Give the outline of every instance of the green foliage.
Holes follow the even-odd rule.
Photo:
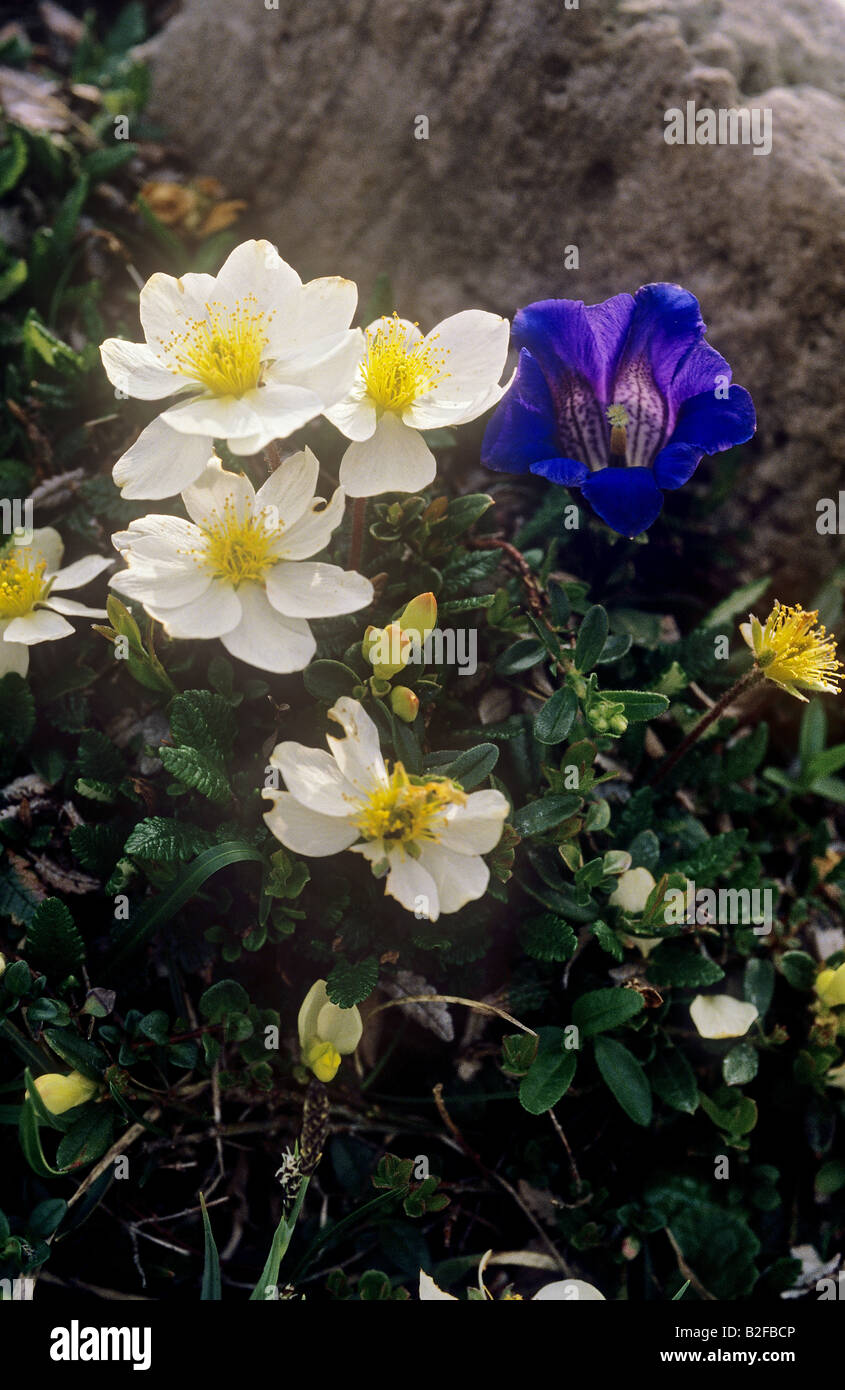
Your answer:
[[[340,1008],[350,1008],[364,1001],[374,991],[378,978],[378,961],[372,956],[357,962],[351,962],[343,957],[338,958],[326,980],[326,988],[330,1000]]]
[[[47,898],[38,904],[27,927],[27,953],[33,963],[58,979],[62,978],[81,965],[85,957],[85,948],[83,940],[67,907],[57,898]]]

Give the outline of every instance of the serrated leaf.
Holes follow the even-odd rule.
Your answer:
[[[652,1122],[652,1095],[648,1079],[641,1065],[629,1050],[618,1041],[604,1036],[597,1036],[594,1045],[597,1066],[606,1084],[625,1113],[638,1125],[647,1126]]]
[[[644,1009],[644,999],[637,991],[617,987],[600,989],[583,993],[575,1002],[572,1012],[572,1019],[583,1039],[623,1025]]]
[[[378,980],[378,960],[374,955],[353,964],[343,957],[338,958],[326,981],[326,991],[331,1002],[342,1008],[350,1008],[364,1001],[372,992]]]
[[[58,898],[52,897],[39,903],[27,928],[27,954],[34,964],[58,979],[62,979],[82,964],[85,958],[85,948],[83,940],[68,909]]]
[[[231,754],[236,729],[235,721],[230,704],[222,695],[205,690],[188,690],[173,699],[169,712],[171,730],[178,743],[195,749],[213,761],[222,761]]]
[[[139,822],[126,840],[124,848],[126,853],[144,858],[168,862],[188,860],[214,844],[214,837],[209,831],[189,823],[166,817],[149,817]]]
[[[648,957],[648,975],[650,980],[659,987],[700,987],[712,984],[724,977],[724,971],[717,963],[704,956],[688,942],[667,941],[658,946]]]
[[[521,943],[527,954],[538,960],[560,962],[568,960],[574,954],[577,944],[577,938],[573,929],[566,920],[550,912],[536,917],[528,917],[520,923],[519,934]]]
[[[84,868],[101,877],[108,877],[120,855],[125,837],[125,823],[106,822],[97,824],[79,824],[71,830],[69,838],[73,854]]]
[[[0,678],[0,734],[4,743],[21,747],[27,743],[33,731],[35,720],[35,706],[32,694],[26,681],[15,672],[11,672]]]
[[[624,947],[615,932],[604,922],[599,920],[591,924],[590,930],[602,948],[616,960],[620,962],[624,959]]]
[[[124,757],[107,736],[95,730],[85,730],[80,739],[77,756],[77,765],[81,779],[87,783],[100,784],[115,787],[123,781],[126,771]]]
[[[159,749],[159,756],[165,768],[186,786],[217,803],[225,802],[231,798],[231,790],[226,776],[219,764],[195,748],[186,746],[170,747],[162,744]]]

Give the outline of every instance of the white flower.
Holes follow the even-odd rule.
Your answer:
[[[616,906],[626,913],[633,916],[641,914],[644,910],[649,896],[656,885],[655,880],[649,870],[644,867],[638,867],[623,872],[620,876],[616,887],[608,900],[611,905]]]
[[[754,1004],[738,1000],[728,995],[713,995],[709,996],[697,995],[690,1005],[690,1014],[697,1031],[702,1037],[710,1039],[722,1039],[744,1036],[758,1016],[758,1012]]]
[[[72,634],[74,629],[63,615],[105,618],[106,612],[57,595],[62,591],[84,586],[114,563],[112,559],[91,554],[62,569],[63,543],[57,531],[49,527],[34,530],[30,544],[23,546],[9,544],[0,554],[0,676],[13,672],[25,677],[29,664],[29,647],[40,642],[59,639]]]
[[[296,853],[319,858],[350,849],[369,860],[377,877],[386,876],[385,892],[418,917],[436,921],[440,913],[451,913],[485,894],[490,872],[481,856],[496,847],[508,809],[507,799],[496,789],[467,794],[447,778],[411,779],[400,762],[389,773],[380,750],[377,727],[358,701],[344,696],[327,713],[343,728],[346,738],[327,737],[330,753],[287,741],[275,747],[269,763],[283,775],[288,791],[263,791],[275,804],[263,817],[277,840]]]
[[[342,1008],[332,1003],[327,994],[326,981],[320,978],[313,985],[303,1001],[298,1017],[298,1031],[300,1048],[304,1062],[319,1080],[325,1083],[333,1079],[340,1065],[341,1057],[355,1052],[363,1032],[363,1023],[358,1007]]]
[[[254,454],[275,439],[285,437],[340,400],[350,387],[363,346],[362,331],[349,328],[358,301],[356,284],[336,276],[303,282],[269,242],[250,240],[233,249],[217,276],[190,273],[178,278],[156,272],[140,293],[140,317],[146,341],[140,344],[113,338],[101,344],[101,357],[110,382],[127,395],[154,401],[179,392],[191,394],[168,408],[149,425],[114,467],[113,478],[126,497],[157,499],[174,495],[190,485],[205,469],[214,439],[224,439],[234,454]]]
[[[585,1281],[577,1279],[566,1279],[546,1284],[534,1294],[531,1301],[607,1301],[596,1287]],[[461,1301],[438,1287],[430,1275],[421,1269],[419,1284],[419,1301]],[[486,1289],[481,1282],[482,1292],[487,1293]]]
[[[166,515],[148,515],[111,538],[130,567],[114,576],[111,586],[128,599],[139,601],[173,638],[220,638],[226,650],[247,663],[280,674],[305,669],[317,647],[307,620],[355,612],[372,602],[373,587],[365,576],[306,558],[322,551],[343,517],[344,491],[338,488],[326,506],[314,495],[319,473],[318,461],[308,448],[286,460],[256,492],[245,476],[224,470],[218,458],[212,457],[201,477],[181,494],[191,521]]]
[[[510,383],[498,385],[508,352],[509,326],[507,319],[479,310],[465,310],[444,320],[425,337],[416,325],[396,316],[377,319],[366,329],[366,344],[354,385],[344,400],[323,412],[351,441],[341,463],[340,480],[350,497],[367,497],[390,491],[414,492],[430,484],[436,473],[435,458],[419,431],[465,423],[478,417],[498,401]]]

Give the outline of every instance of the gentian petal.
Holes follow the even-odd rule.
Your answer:
[[[589,475],[589,471],[585,464],[570,458],[557,457],[542,460],[531,465],[530,470],[532,474],[543,476],[555,483],[566,486],[580,486]]]
[[[558,451],[555,435],[555,412],[548,386],[539,365],[528,351],[523,348],[513,384],[497,407],[487,426],[482,447],[482,463],[489,468],[518,473],[526,472],[533,462],[555,455]]]
[[[650,469],[637,467],[608,467],[590,475],[582,487],[582,493],[599,516],[612,529],[625,536],[632,537],[644,531],[654,522],[663,505],[663,498]]]
[[[704,455],[702,450],[695,448],[688,444],[677,442],[671,442],[660,451],[654,465],[653,472],[656,483],[662,489],[676,489],[684,485],[693,475],[701,459]]]
[[[680,409],[676,427],[667,446],[658,455],[654,465],[655,480],[660,488],[676,488],[686,482],[703,454],[717,453],[748,440],[754,433],[756,421],[754,407],[749,393],[740,386],[732,385],[725,399],[718,399],[711,390],[700,394],[685,402]],[[698,455],[690,466],[693,453]]]
[[[669,397],[672,380],[692,348],[701,340],[705,329],[697,299],[679,286],[665,282],[643,286],[635,295],[635,308],[611,388],[611,403],[625,405],[630,416],[627,431],[627,462],[634,466],[650,466],[659,450],[667,440],[674,423]]]

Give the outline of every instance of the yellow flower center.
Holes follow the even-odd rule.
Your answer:
[[[184,333],[171,335],[162,346],[174,369],[184,376],[200,381],[214,397],[240,397],[257,386],[261,376],[263,354],[268,342],[266,329],[273,317],[273,312],[265,313],[256,309],[257,300],[254,295],[249,295],[232,306],[215,301],[206,302],[206,316],[202,319],[187,319]]]
[[[420,397],[449,375],[443,371],[446,353],[436,348],[431,340],[422,339],[409,343],[407,329],[395,313],[392,318],[383,317],[376,328],[367,330],[366,356],[362,365],[362,372],[367,393],[376,404],[386,410],[400,411],[411,405]]]
[[[836,659],[836,641],[832,635],[827,635],[824,625],[817,625],[818,611],[806,612],[799,606],[786,606],[776,602],[766,622],[755,651],[758,666],[769,680],[786,685],[796,683],[811,689],[839,693],[837,682],[841,681],[842,664]]]
[[[311,1043],[306,1052],[305,1057],[306,1064],[310,1067],[317,1079],[325,1083],[331,1081],[338,1071],[342,1057],[332,1043],[323,1041],[318,1038]]]
[[[15,553],[0,559],[0,619],[9,619],[26,615],[31,612],[39,601],[45,597],[49,589],[49,583],[44,579],[46,562],[42,561],[30,565],[28,557]]]
[[[267,572],[278,561],[272,546],[282,527],[269,525],[264,515],[248,515],[242,519],[237,516],[233,502],[227,500],[222,519],[213,525],[202,528],[206,543],[203,551],[195,558],[215,576],[235,587],[243,582],[262,581]]]
[[[354,822],[366,840],[388,842],[387,849],[400,844],[407,848],[422,841],[436,841],[444,811],[452,804],[465,804],[465,795],[456,784],[445,778],[421,782],[413,781],[406,772],[401,762],[396,762],[386,787],[378,787],[364,803]]]

